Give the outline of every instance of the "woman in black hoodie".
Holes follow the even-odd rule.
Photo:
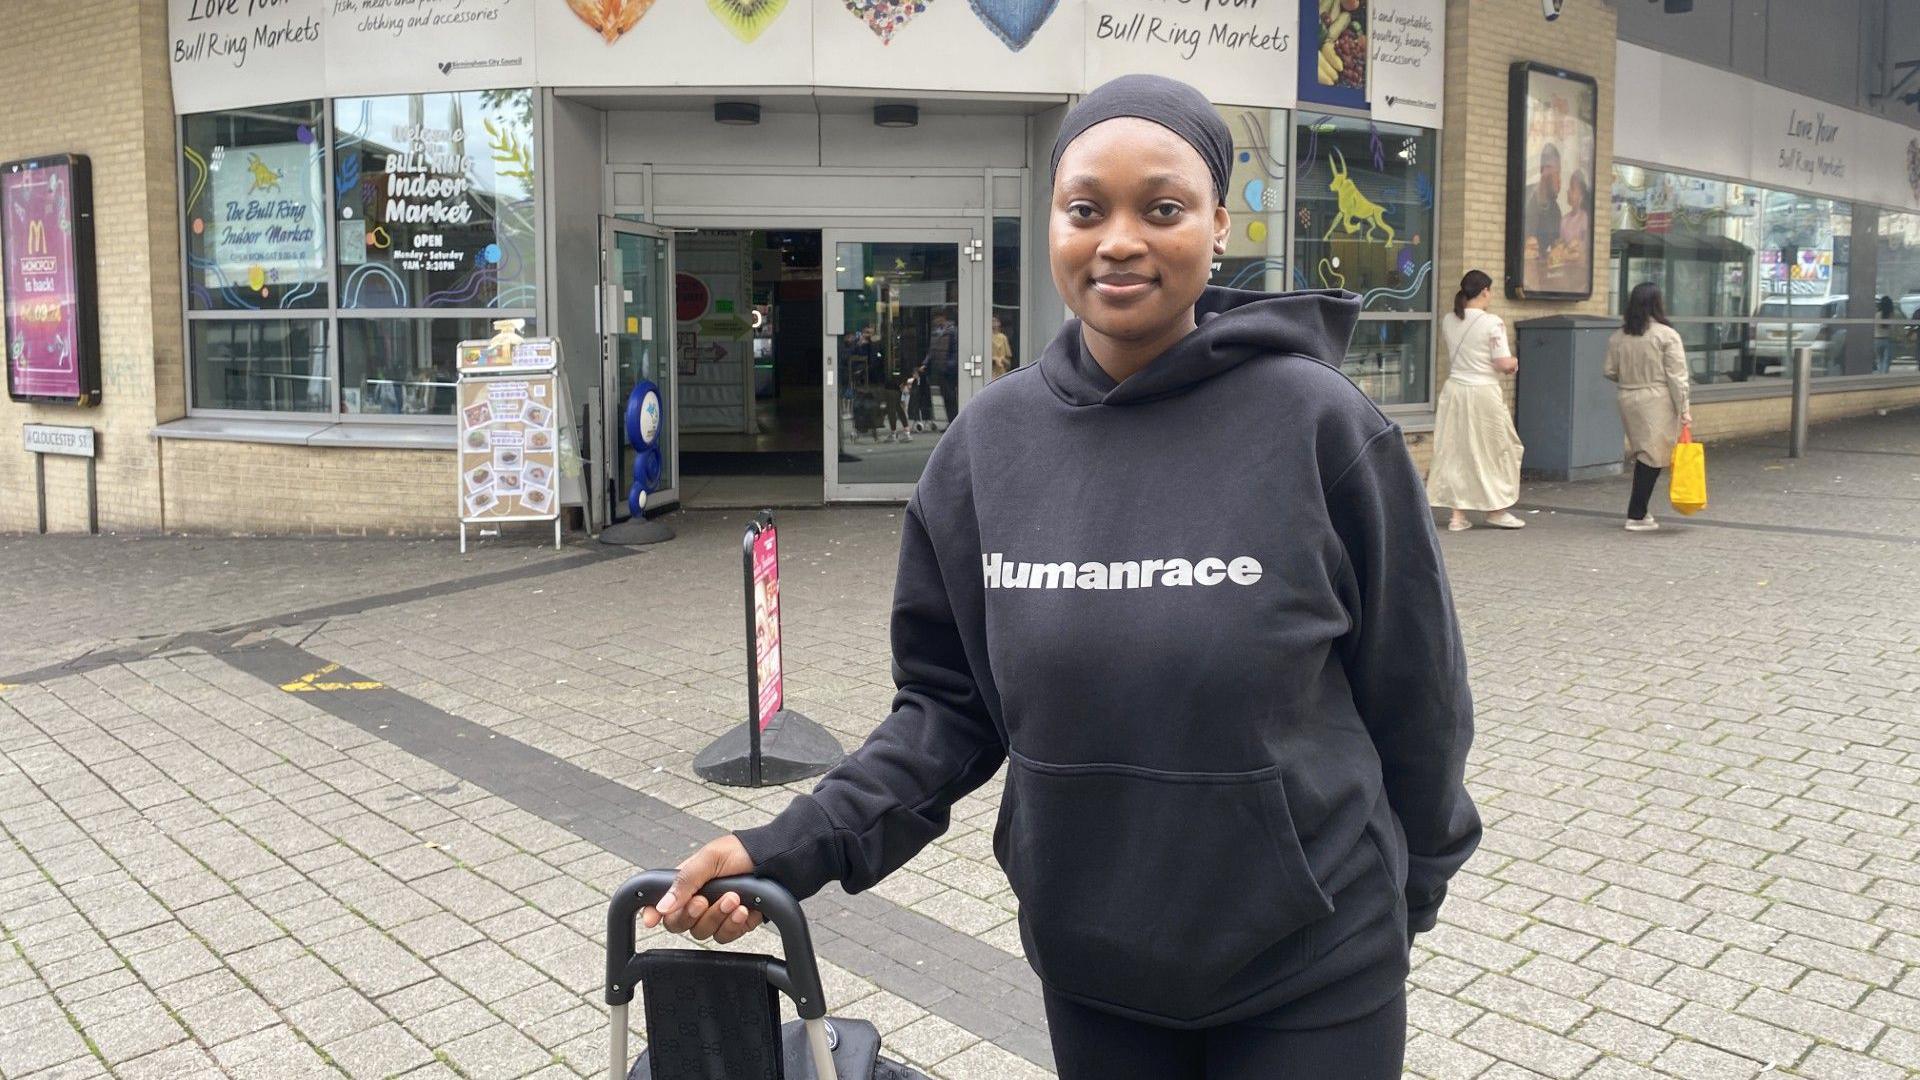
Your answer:
[[[767,825],[717,839],[692,857],[647,923],[729,942],[757,924],[731,893],[712,906],[694,894],[711,877],[757,871],[806,896],[834,880],[853,892],[873,885],[946,830],[950,805],[1008,765],[994,848],[1018,898],[1025,952],[1042,981],[1058,1071],[1064,1079],[1320,1077],[1379,1080],[1401,1076],[1410,935],[1432,928],[1449,879],[1477,846],[1481,824],[1462,780],[1473,725],[1464,656],[1424,491],[1397,429],[1338,369],[1359,312],[1356,297],[1338,292],[1267,295],[1207,287],[1212,259],[1225,250],[1231,137],[1211,106],[1190,86],[1132,75],[1093,91],[1069,114],[1055,148],[1049,248],[1055,285],[1075,314],[1039,361],[992,383],[959,417],[932,457],[905,517],[893,615],[894,709],[865,745]]]

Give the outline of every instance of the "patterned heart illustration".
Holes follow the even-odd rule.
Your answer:
[[[932,0],[843,0],[849,12],[864,22],[886,44],[890,44],[892,36],[915,16],[925,11]]]
[[[606,43],[611,45],[633,28],[652,6],[654,0],[566,0],[569,8],[588,26],[600,34]]]
[[[708,6],[716,18],[744,43],[751,43],[780,16],[787,4],[787,0],[708,0]]]
[[[1056,10],[1058,0],[969,0],[971,8],[984,25],[1012,51],[1017,52],[1025,47]]]

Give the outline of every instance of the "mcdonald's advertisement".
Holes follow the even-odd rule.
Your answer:
[[[89,159],[77,154],[9,162],[0,166],[0,262],[4,267],[4,322],[9,396],[15,401],[91,406],[100,401],[99,355]]]

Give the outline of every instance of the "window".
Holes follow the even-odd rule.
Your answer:
[[[344,99],[335,102],[334,143],[339,194],[338,255],[341,308],[464,309],[532,309],[535,289],[534,174],[531,90],[510,90]]]
[[[309,413],[331,411],[331,384],[327,364],[326,323],[323,319],[250,318],[189,321],[189,340],[193,359],[191,395],[195,406],[206,409]]]
[[[190,402],[192,409],[342,418],[452,421],[455,343],[488,336],[495,318],[532,318],[537,292],[532,92],[526,89],[339,100],[332,108],[310,101],[182,117],[181,133]]]
[[[492,337],[494,330],[485,318],[362,318],[344,314],[340,321],[341,395],[343,412],[350,415],[452,415],[457,377],[455,353],[459,341]],[[522,334],[534,334],[531,322]]]
[[[181,142],[191,404],[198,409],[306,413],[332,410],[325,311],[331,304],[326,253],[325,162],[321,103],[308,101],[230,112],[189,115],[181,120]],[[318,318],[288,318],[289,313],[316,314]]]
[[[182,120],[188,306],[191,311],[254,311],[328,307],[324,142],[320,102],[308,101],[233,112],[190,115]]]
[[[1435,199],[1436,137],[1432,131],[1337,115],[1300,113],[1294,132],[1295,157],[1292,280],[1296,288],[1340,288],[1360,295],[1363,312],[1344,369],[1382,405],[1427,403],[1431,393]]]
[[[995,217],[993,224],[993,276],[988,345],[990,378],[997,378],[1031,360],[1021,355],[1022,275],[1019,217]]]
[[[1661,287],[1669,315],[1685,342],[1693,381],[1703,385],[1786,380],[1797,349],[1808,349],[1815,377],[1887,373],[1900,361],[1911,366],[1914,351],[1897,292],[1904,275],[1920,286],[1920,249],[1909,250],[1907,240],[1920,224],[1902,219],[1919,216],[1885,213],[1841,201],[1618,163],[1612,177],[1611,303],[1617,313],[1634,286],[1648,281]],[[1870,250],[1874,257],[1855,259],[1854,252]]]
[[[1288,205],[1288,168],[1285,156],[1289,127],[1288,113],[1283,110],[1218,107],[1234,138],[1233,170],[1228,184],[1227,207],[1234,221],[1226,249],[1212,282],[1229,287],[1272,292],[1287,291],[1286,216]]]

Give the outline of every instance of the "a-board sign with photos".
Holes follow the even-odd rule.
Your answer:
[[[556,370],[557,356],[551,340],[523,342],[513,348],[525,363],[488,362],[484,356],[491,344],[480,340],[460,343],[460,377],[457,403],[460,509],[463,522],[473,523],[554,519],[559,511],[559,406]]]

